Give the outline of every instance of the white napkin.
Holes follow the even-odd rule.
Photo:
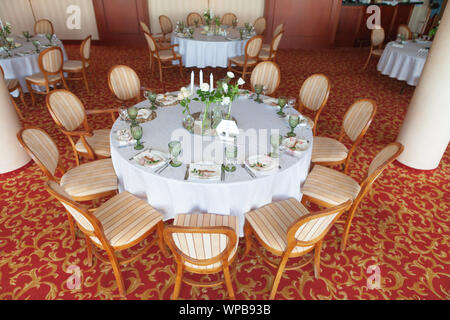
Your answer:
[[[402,48],[405,46],[402,44],[397,43],[393,43],[392,45],[393,47]]]
[[[267,156],[253,156],[248,158],[245,163],[245,164],[251,171],[257,175],[261,175],[265,176],[267,175],[271,175],[279,171],[279,159],[280,158],[276,159],[271,158],[271,163],[270,167],[264,170],[259,170],[255,169],[250,166],[251,163],[254,163],[255,159],[261,157],[266,157],[270,158]]]

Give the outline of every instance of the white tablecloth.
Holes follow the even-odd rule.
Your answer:
[[[201,28],[197,28],[194,33],[194,38],[192,39],[179,37],[175,34],[172,34],[172,43],[180,45],[176,49],[182,56],[183,63],[185,67],[195,67],[199,68],[212,67],[221,67],[226,68],[228,65],[228,58],[238,56],[244,55],[245,44],[249,39],[239,40],[239,33],[235,30],[231,28],[228,29],[229,36],[238,40],[227,40],[227,37],[223,36],[208,36],[201,34]]]
[[[431,47],[431,42],[426,41],[416,42],[408,41],[402,45],[395,42],[389,42],[386,46],[378,64],[377,69],[384,75],[388,75],[389,77],[404,81],[413,86],[417,85],[427,58],[428,53],[425,51],[418,51],[421,49]]]
[[[5,54],[3,50],[0,53],[0,64],[4,71],[6,79],[18,79],[24,92],[28,92],[25,80],[25,77],[40,72],[38,61],[39,54],[35,52],[35,48],[31,41],[36,40],[41,43],[41,51],[47,48],[43,46],[50,44],[44,35],[37,35],[28,42],[22,37],[15,37],[15,42],[20,43],[22,46],[11,51],[15,55],[12,57],[1,57]],[[64,61],[68,60],[63,44],[60,40],[54,38],[53,43],[57,45],[62,49],[64,57]]]
[[[238,216],[241,228],[240,233],[242,237],[245,213],[274,201],[292,197],[301,200],[300,187],[306,179],[310,164],[312,148],[312,133],[309,127],[296,127],[297,136],[306,137],[311,143],[309,148],[298,158],[280,151],[280,164],[282,168],[272,175],[258,177],[254,179],[238,164],[235,173],[227,173],[224,182],[185,181],[186,165],[176,168],[170,166],[159,175],[129,159],[138,152],[132,147],[119,147],[114,135],[115,130],[127,128],[129,124],[119,119],[113,125],[111,133],[111,155],[114,167],[119,180],[119,188],[121,192],[125,190],[145,200],[164,215],[165,220],[173,218],[180,213],[192,213],[205,212]],[[188,148],[183,149],[183,158],[188,159],[200,160],[204,151],[213,143],[198,135],[192,135],[185,130],[180,128],[183,116],[180,105],[158,109],[156,120],[143,124],[144,134],[142,139],[147,147],[168,152],[168,142],[182,132],[185,137],[182,143],[195,143],[203,140],[203,148],[189,156]],[[278,117],[275,107],[259,104],[246,99],[237,99],[233,104],[232,115],[237,120],[239,128],[246,131],[258,133],[258,129],[279,129],[280,134],[286,134],[289,129],[286,119]],[[259,141],[260,150],[249,150],[249,142],[240,136],[238,144],[238,161],[242,161],[249,155],[262,153],[270,148],[270,132],[261,134]],[[203,108],[199,103],[191,103],[191,112],[198,112]],[[137,106],[146,106],[148,102],[142,102]],[[221,159],[221,156],[213,156],[214,160]],[[250,144],[254,148],[259,142]]]

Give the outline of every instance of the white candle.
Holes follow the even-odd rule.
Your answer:
[[[210,92],[212,92],[213,88],[213,75],[211,72],[210,77]]]
[[[191,74],[190,90],[191,94],[193,94],[194,90],[194,76],[195,78],[194,73],[194,71],[192,71]]]
[[[0,26],[2,30],[4,28],[1,18],[0,19]]]
[[[203,74],[202,70],[200,70],[199,77],[199,85],[202,85],[203,83]]]

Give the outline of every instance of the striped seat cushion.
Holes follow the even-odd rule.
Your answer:
[[[173,233],[173,237],[175,244],[183,253],[192,258],[197,259],[207,259],[218,255],[225,250],[227,243],[228,237],[224,235],[214,234]],[[236,232],[237,238],[238,222],[238,217],[225,215],[211,214],[180,214],[176,216],[173,224],[176,226],[199,227],[226,226],[230,227]],[[222,261],[208,265],[198,265],[185,261],[185,265],[191,268],[200,270],[217,269],[222,265]],[[230,262],[235,256],[239,241],[237,241],[233,250],[229,257]]]
[[[382,55],[384,50],[382,49],[374,49],[372,52],[373,55],[380,56]]]
[[[338,205],[350,199],[354,200],[357,196],[360,190],[360,185],[355,180],[341,172],[319,165],[315,165],[313,169],[308,176],[302,189],[303,194],[322,201],[331,205]]]
[[[261,50],[270,51],[270,49],[271,45],[269,44],[263,44],[261,48]]]
[[[154,227],[158,222],[162,221],[163,216],[144,201],[134,196],[127,192],[123,192],[109,200],[102,205],[93,213],[102,225],[106,239],[114,248],[131,244],[136,240]],[[97,244],[101,245],[100,241],[96,236],[91,236],[92,241],[96,242]]]
[[[174,58],[173,52],[170,48],[169,50],[159,50],[158,53],[161,60],[169,60],[181,57],[181,56],[179,53],[175,52],[175,56]],[[154,57],[157,58],[157,54],[155,52]]]
[[[259,54],[258,58],[262,60],[268,60],[275,57],[275,56],[274,52],[269,58],[270,51],[270,47],[269,50],[266,50],[262,49]]]
[[[111,131],[107,129],[93,131],[93,136],[89,137],[86,137],[86,140],[93,150],[94,150],[95,154],[106,157],[110,157],[110,140],[109,136]],[[77,151],[83,153],[88,153],[83,143],[80,138],[75,146]]]
[[[334,139],[326,137],[314,137],[313,143],[312,154],[312,162],[330,162],[341,161],[346,159],[348,154],[348,150],[345,145],[338,141]]]
[[[63,70],[66,71],[81,71],[83,67],[82,61],[78,60],[69,60],[64,62]],[[90,64],[86,63],[86,67],[90,66],[88,65]]]
[[[83,197],[110,191],[117,190],[117,177],[114,170],[111,159],[103,159],[83,164],[68,171],[61,179],[60,183],[67,193],[73,197]]]
[[[5,79],[6,85],[9,91],[10,90],[11,90],[16,88],[18,84],[18,80],[16,79]]]
[[[45,78],[43,74],[44,73],[37,73],[30,76],[25,77],[25,79],[35,84],[40,84],[45,85]],[[55,74],[51,75],[48,75],[48,78],[49,82],[53,82],[61,80],[61,75],[59,74]]]
[[[230,58],[230,61],[235,64],[242,65],[244,65],[245,61],[245,56],[238,56]],[[257,59],[255,58],[248,58],[247,62],[248,66],[250,64],[255,64],[257,63]]]
[[[287,233],[291,225],[301,217],[309,213],[307,209],[297,200],[293,198],[272,203],[252,211],[246,214],[246,220],[261,240],[269,247],[279,254],[281,254],[286,250],[287,244]],[[297,253],[310,249],[313,246],[306,247],[296,246],[292,252]]]

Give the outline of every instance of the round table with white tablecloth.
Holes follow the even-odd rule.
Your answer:
[[[227,35],[216,35],[206,34],[204,28],[200,27],[195,29],[192,39],[181,34],[173,33],[172,36],[172,44],[178,44],[178,48],[174,49],[182,55],[183,63],[185,67],[195,67],[199,68],[212,67],[221,67],[226,68],[228,64],[228,58],[238,56],[244,55],[245,45],[249,37],[245,35],[243,40],[240,40],[239,32],[235,29],[230,27],[222,29]]]
[[[117,131],[130,127],[128,122],[118,119],[111,129],[111,156],[119,182],[119,190],[129,192],[145,200],[164,215],[165,220],[173,218],[178,214],[204,212],[238,216],[240,221],[240,233],[242,237],[245,213],[274,201],[293,197],[301,201],[301,192],[300,187],[306,179],[310,165],[312,149],[312,131],[310,127],[300,125],[295,129],[298,136],[310,141],[308,148],[299,154],[293,155],[287,152],[280,152],[279,165],[274,172],[268,175],[257,175],[253,178],[247,170],[240,165],[249,155],[266,154],[270,147],[270,129],[278,129],[280,134],[285,135],[289,129],[287,119],[276,115],[277,107],[257,103],[247,98],[239,98],[233,102],[232,113],[241,132],[237,140],[238,151],[236,171],[225,174],[224,179],[214,181],[186,180],[187,164],[202,160],[223,163],[223,146],[218,137],[208,137],[190,133],[182,127],[182,107],[179,105],[157,109],[157,119],[142,124],[144,132],[142,140],[145,147],[167,152],[169,140],[183,140],[183,149],[182,153],[183,163],[180,167],[168,167],[159,174],[129,158],[139,153],[131,146],[120,146],[115,135]],[[190,108],[192,113],[201,111],[203,107],[199,102],[192,102]],[[145,100],[136,106],[140,107],[149,106]],[[205,152],[212,150],[212,146],[217,146],[216,153]]]
[[[414,41],[407,41],[402,44],[394,41],[387,44],[378,63],[377,69],[384,75],[388,75],[389,77],[404,81],[413,86],[417,85],[418,81],[420,77],[428,55],[428,51],[427,48],[431,47],[431,42],[420,40]]]
[[[0,64],[4,71],[6,79],[18,79],[24,92],[28,92],[25,80],[26,77],[40,72],[38,61],[39,53],[36,53],[35,48],[31,41],[35,40],[40,43],[40,50],[42,51],[48,47],[51,46],[48,39],[43,35],[36,35],[28,42],[22,37],[14,37],[15,42],[21,45],[11,51],[13,57],[7,57],[5,51],[0,51]],[[57,45],[62,49],[64,57],[64,61],[68,60],[68,58],[63,45],[61,41],[55,37],[52,40],[53,45]]]

